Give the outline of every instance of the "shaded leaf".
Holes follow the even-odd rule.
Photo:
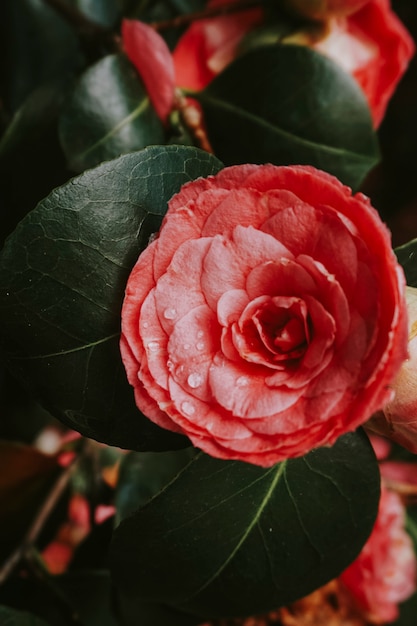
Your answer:
[[[28,212],[35,207],[38,201],[46,195],[55,187],[64,182],[68,177],[64,156],[59,144],[57,130],[57,119],[66,94],[66,81],[60,81],[35,89],[16,112],[0,142],[0,188],[4,198],[0,202],[0,241],[2,246],[4,240]],[[22,186],[22,171],[25,172],[25,184]]]
[[[417,287],[417,238],[401,246],[397,247],[394,251],[397,257],[399,263],[403,268],[407,284],[412,287]]]
[[[108,28],[116,27],[115,26],[120,15],[120,0],[69,0],[70,4],[75,7],[91,20],[96,23]]]
[[[173,146],[159,146],[123,156],[87,172],[54,191],[27,216],[9,238],[0,256],[0,340],[13,373],[30,387],[52,414],[83,434],[109,444],[139,450],[171,449],[186,444],[186,439],[157,427],[141,414],[135,406],[132,387],[128,384],[119,351],[120,312],[128,276],[141,251],[146,247],[150,236],[158,230],[169,200],[186,181],[216,173],[222,166],[216,158],[196,148]]]
[[[56,583],[70,605],[77,613],[83,626],[116,626],[117,622],[113,616],[111,608],[111,584],[109,572],[105,570],[84,570],[82,571],[70,572],[55,578]]]
[[[0,543],[0,561],[4,560],[11,552],[22,538],[44,498],[49,491],[60,470],[55,458],[41,453],[29,446],[8,442],[0,441],[0,526],[1,530]]]
[[[122,460],[116,494],[117,523],[142,506],[166,486],[195,455],[197,451],[193,448],[187,448],[179,451],[160,453],[145,452],[141,453],[130,453]]]
[[[6,106],[13,112],[22,105],[30,93],[40,86],[74,73],[81,65],[82,59],[77,38],[71,27],[43,0],[3,0],[0,4],[0,49],[3,61],[2,68],[3,95]]]
[[[163,126],[151,104],[143,84],[134,68],[124,55],[109,55],[97,62],[84,73],[77,84],[72,95],[62,113],[59,124],[59,132],[62,145],[71,169],[79,172],[125,153],[138,150],[152,144],[162,144],[164,139]]]
[[[199,626],[201,623],[201,619],[195,616],[188,615],[166,606],[138,601],[137,597],[130,597],[118,592],[117,597],[117,608],[121,626]]]
[[[267,469],[239,462],[226,462],[198,454],[167,487],[138,511],[123,521],[116,530],[111,550],[111,562],[115,582],[124,594],[140,601],[163,603],[184,611],[205,617],[253,615],[285,605],[307,594],[336,576],[356,557],[370,533],[377,513],[380,479],[376,460],[367,438],[359,432],[341,437],[333,447],[317,449],[305,457],[288,461]]]
[[[378,146],[365,97],[352,77],[324,56],[303,46],[276,45],[262,47],[238,58],[213,80],[205,90],[195,96],[203,107],[209,138],[216,155],[226,164],[253,162],[258,163],[271,162],[277,164],[308,164],[329,172],[356,190],[367,173],[378,161]]]
[[[44,621],[30,613],[20,611],[4,606],[0,606],[0,626],[48,626],[48,624]]]

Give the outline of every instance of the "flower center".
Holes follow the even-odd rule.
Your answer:
[[[241,356],[249,361],[265,364],[280,369],[303,355],[310,341],[309,317],[307,307],[304,301],[298,298],[290,297],[263,297],[255,300],[247,306],[233,332],[234,343]]]

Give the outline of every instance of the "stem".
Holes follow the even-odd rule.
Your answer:
[[[162,21],[150,23],[150,24],[157,32],[171,28],[175,28],[188,25],[192,22],[206,18],[214,17],[231,14],[245,10],[261,6],[262,4],[262,0],[237,0],[229,4],[216,7],[208,7],[201,11],[186,14]]]
[[[47,520],[66,488],[77,460],[76,458],[73,463],[66,468],[59,476],[38,512],[21,543],[4,563],[0,570],[0,585],[4,583],[22,559],[29,553],[42,530]]]

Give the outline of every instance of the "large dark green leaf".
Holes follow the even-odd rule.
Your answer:
[[[344,435],[332,448],[321,448],[301,458],[281,463],[267,470],[245,463],[220,461],[199,453],[159,495],[121,523],[115,532],[111,553],[114,580],[126,595],[143,601],[164,603],[183,611],[207,617],[256,614],[288,603],[307,594],[337,575],[356,557],[370,532],[376,516],[379,494],[379,474],[374,454],[366,437],[359,433]]]
[[[356,82],[333,62],[322,55],[302,46],[277,45],[264,47],[245,54],[229,66],[197,97],[203,107],[210,140],[216,154],[226,164],[253,162],[257,163],[270,162],[277,164],[309,164],[333,174],[356,190],[366,174],[378,161],[378,147],[366,101]]]
[[[87,172],[54,191],[25,218],[7,241],[0,257],[0,341],[15,375],[31,387],[51,413],[85,435],[111,444],[138,450],[167,449],[184,439],[160,429],[139,413],[134,404],[132,390],[127,382],[119,351],[120,313],[127,278],[139,254],[147,245],[150,235],[158,230],[169,199],[186,182],[218,171],[222,165],[216,158],[196,148],[173,146],[159,146],[123,156]]]
[[[151,104],[146,91],[136,71],[124,55],[108,55],[88,69],[81,77],[61,116],[59,127],[61,142],[71,169],[79,172],[125,153],[140,149],[152,144],[161,144],[164,140],[164,128]]]
[[[118,522],[143,505],[162,489],[168,482],[176,476],[197,452],[193,447],[177,451],[161,452],[132,452],[124,457],[121,463],[116,495],[116,505]]]
[[[417,287],[417,239],[416,239],[396,248],[395,251],[397,258],[404,271],[407,284],[412,287]]]

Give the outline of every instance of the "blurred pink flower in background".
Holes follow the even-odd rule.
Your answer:
[[[364,612],[369,620],[376,624],[382,624],[394,621],[399,615],[398,604],[410,597],[416,588],[416,560],[411,539],[405,530],[405,508],[399,496],[382,485],[381,496],[377,519],[370,537],[357,558],[341,575],[340,579],[348,590],[357,604],[359,609]]]
[[[403,446],[412,452],[417,454],[417,289],[410,287],[406,287],[406,295],[409,323],[409,341],[408,346],[409,358],[405,361],[392,385],[395,392],[394,398],[379,412],[371,418],[367,424],[367,429],[389,438]]]

